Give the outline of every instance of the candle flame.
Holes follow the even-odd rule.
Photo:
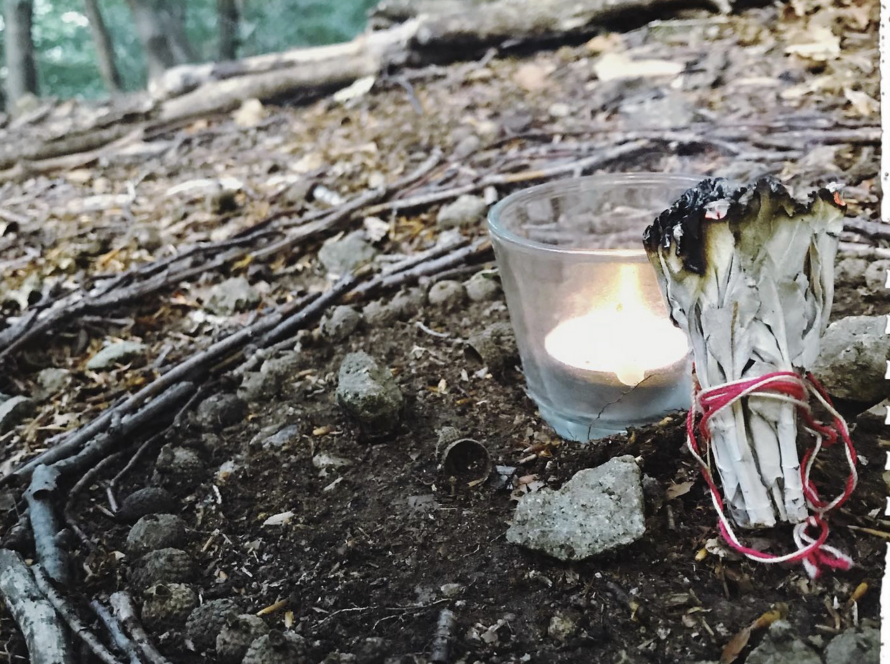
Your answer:
[[[622,265],[619,269],[619,287],[617,293],[607,304],[579,317],[567,320],[555,327],[545,338],[545,348],[550,355],[562,363],[585,370],[615,374],[620,383],[632,387],[643,381],[647,373],[677,363],[689,353],[685,334],[674,326],[664,314],[660,315],[646,306],[639,283],[638,272],[633,266]]]

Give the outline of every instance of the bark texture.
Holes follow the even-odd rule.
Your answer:
[[[33,8],[33,0],[5,0],[5,19],[6,25],[5,50],[7,69],[7,89],[8,103],[11,107],[26,94],[38,94],[38,83],[32,36]]]
[[[84,7],[85,13],[89,21],[91,31],[96,50],[98,67],[107,90],[111,93],[118,93],[121,89],[121,78],[117,67],[112,40],[100,10],[98,0],[85,0]]]

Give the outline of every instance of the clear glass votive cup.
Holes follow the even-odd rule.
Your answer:
[[[514,193],[492,207],[487,220],[530,395],[545,421],[564,439],[586,442],[659,420],[671,411],[689,408],[691,395],[689,346],[685,334],[672,324],[654,272],[642,246],[643,229],[684,192],[702,179],[685,175],[645,174],[606,174],[551,182]]]

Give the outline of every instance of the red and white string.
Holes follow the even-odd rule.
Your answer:
[[[703,391],[695,380],[693,403],[687,418],[687,446],[699,465],[710,490],[713,503],[718,515],[721,534],[730,547],[752,560],[764,563],[777,563],[801,561],[810,577],[818,577],[822,568],[849,569],[853,563],[851,558],[836,548],[825,544],[829,534],[827,519],[829,513],[844,504],[855,488],[858,478],[856,467],[856,453],[845,421],[833,405],[827,393],[810,373],[804,378],[793,372],[775,372],[756,378],[733,381]],[[738,539],[726,514],[723,499],[714,481],[709,464],[699,446],[698,435],[707,446],[711,440],[709,420],[715,415],[742,399],[752,396],[783,401],[794,404],[804,424],[803,428],[814,437],[815,443],[805,454],[800,467],[804,495],[812,514],[804,521],[794,526],[793,535],[798,550],[782,555],[772,555],[744,545]],[[841,440],[849,472],[843,491],[829,501],[822,500],[811,478],[811,472],[816,459],[821,451],[836,444]],[[833,422],[827,426],[814,418],[809,401],[810,396],[814,397],[831,416]],[[810,527],[819,529],[815,539],[807,532]],[[696,415],[702,416],[696,427]]]

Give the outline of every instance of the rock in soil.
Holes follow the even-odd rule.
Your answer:
[[[864,285],[865,281],[865,275],[871,263],[865,259],[850,257],[838,261],[835,268],[835,274],[836,284],[843,285],[855,288]]]
[[[319,260],[329,273],[337,275],[347,274],[360,265],[372,260],[378,253],[376,249],[365,241],[363,231],[355,231],[339,239],[333,238],[325,242],[320,249],[318,255]]]
[[[466,293],[462,284],[456,281],[450,280],[443,280],[436,283],[431,287],[428,295],[429,303],[433,306],[440,308],[446,311],[454,311],[460,308],[466,298]]]
[[[71,372],[65,369],[49,367],[38,372],[37,379],[38,388],[36,396],[40,399],[45,399],[61,392],[71,382]]]
[[[376,326],[389,325],[397,321],[406,320],[417,314],[426,302],[426,295],[421,288],[411,288],[396,295],[389,302],[373,301],[364,307],[362,314],[369,325]]]
[[[181,482],[192,482],[203,472],[204,466],[199,455],[194,449],[178,446],[172,443],[168,443],[161,448],[156,462],[155,471],[152,478],[153,484],[167,484]]]
[[[484,200],[480,197],[472,195],[462,195],[453,202],[442,207],[437,216],[438,227],[443,229],[468,226],[479,223],[485,217],[487,206]]]
[[[358,328],[362,321],[362,314],[352,307],[347,305],[341,305],[334,308],[330,315],[323,320],[321,324],[321,330],[323,335],[334,342],[340,342],[344,340],[348,337]]]
[[[550,638],[558,641],[563,642],[574,636],[578,629],[577,618],[563,611],[552,616],[548,626],[547,633]]]
[[[0,434],[5,433],[19,424],[20,422],[33,414],[35,409],[35,403],[30,399],[21,395],[9,397],[0,394]]]
[[[395,430],[399,425],[403,401],[401,391],[387,368],[379,366],[376,361],[364,352],[349,353],[344,359],[340,367],[338,376],[337,397],[339,403],[349,415],[356,419],[366,432],[373,435],[382,435]]]
[[[886,334],[887,316],[850,316],[830,324],[822,338],[820,356],[810,369],[832,396],[860,402],[876,402],[890,395],[890,381],[884,379],[890,354],[890,335]]]
[[[228,393],[213,394],[199,404],[196,413],[197,422],[206,430],[211,431],[217,431],[241,422],[247,414],[247,403],[237,395]]]
[[[544,489],[522,496],[516,508],[513,523],[507,533],[507,541],[543,552],[561,560],[579,560],[632,543],[645,534],[644,504],[640,470],[632,456],[626,455],[613,459],[597,468],[581,470],[558,491]]]
[[[257,639],[251,644],[241,664],[282,664],[286,662],[290,664],[308,664],[307,651],[307,646],[304,638],[292,632],[284,632],[277,630],[273,630],[267,634]]]
[[[276,357],[265,360],[258,371],[250,373],[246,376],[238,390],[238,396],[250,403],[271,399],[278,395],[287,380],[300,370],[301,362],[301,354],[296,351],[288,351]]]
[[[219,660],[222,664],[237,664],[241,663],[252,643],[260,637],[269,633],[269,628],[260,617],[248,614],[242,614],[230,621],[222,630],[216,638],[216,649]]]
[[[121,342],[108,344],[92,357],[87,363],[86,368],[93,371],[101,371],[113,368],[120,364],[126,364],[138,359],[143,359],[147,352],[147,348],[143,343],[132,341],[125,341]]]
[[[142,517],[131,529],[127,538],[127,551],[134,556],[140,556],[152,551],[165,548],[173,548],[181,546],[186,541],[186,524],[180,517],[170,514],[156,514]]]
[[[256,308],[261,303],[261,297],[259,293],[249,282],[245,277],[233,277],[214,286],[210,289],[205,305],[208,310],[217,315],[225,316]]]
[[[879,664],[881,645],[881,635],[878,629],[866,627],[859,632],[854,628],[848,629],[832,639],[824,651],[825,664]]]
[[[227,625],[240,614],[240,608],[238,602],[233,599],[226,598],[208,601],[194,609],[189,616],[186,625],[186,636],[198,650],[206,650],[215,646],[217,637]]]
[[[300,429],[298,425],[288,425],[279,429],[270,435],[268,430],[263,432],[251,441],[251,445],[258,445],[266,449],[282,448],[293,441],[299,439],[300,433]]]
[[[149,514],[168,513],[174,510],[176,503],[175,499],[167,490],[157,487],[147,487],[136,491],[125,498],[121,504],[118,515],[124,522],[134,522]]]
[[[152,585],[144,593],[144,602],[142,607],[141,616],[145,625],[154,629],[177,627],[181,626],[198,604],[197,597],[193,590],[186,585],[178,583]]]
[[[464,285],[467,295],[471,301],[478,302],[497,300],[500,294],[500,287],[496,279],[488,272],[478,272],[465,282]]]
[[[135,562],[130,577],[136,587],[145,588],[164,583],[183,583],[191,581],[195,574],[195,565],[187,553],[175,548],[165,548],[150,552]]]
[[[746,664],[821,664],[821,659],[816,652],[795,634],[792,627],[787,621],[780,620],[773,623],[763,640],[750,654],[746,660]]]
[[[327,471],[350,466],[353,462],[348,459],[325,453],[318,453],[312,459],[312,463],[315,468],[321,471]]]
[[[890,270],[890,259],[883,259],[870,262],[864,274],[865,284],[868,291],[882,299],[886,299],[890,294],[890,289],[886,288],[888,270]]]

